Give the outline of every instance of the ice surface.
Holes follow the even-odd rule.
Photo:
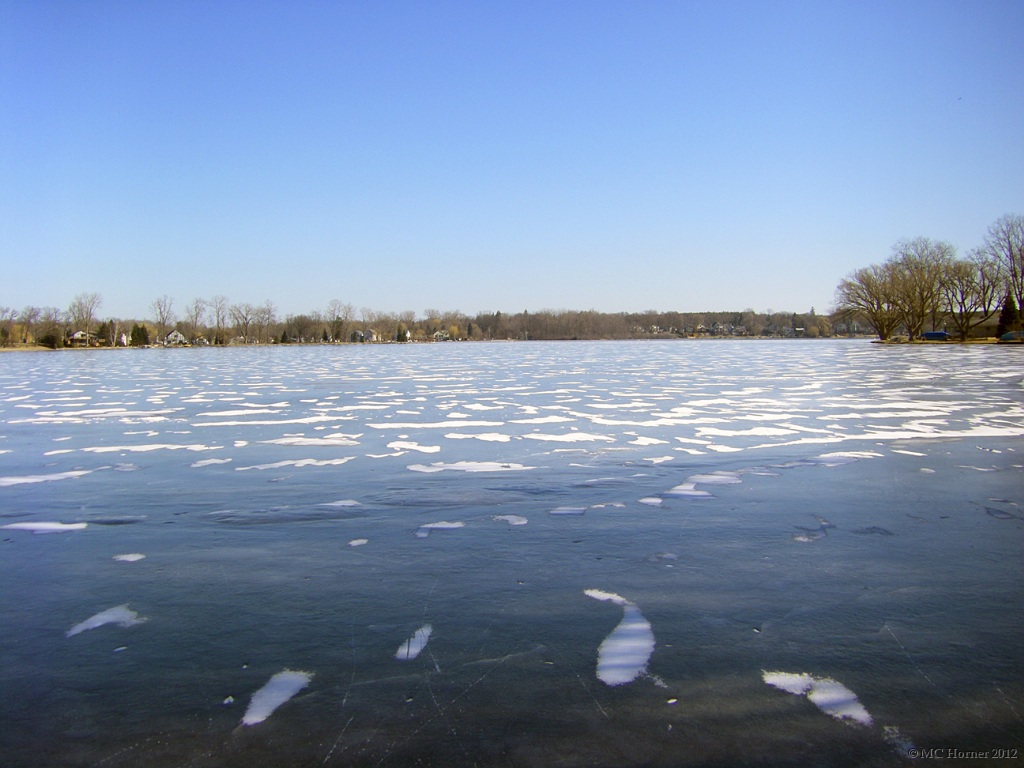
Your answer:
[[[319,765],[494,764],[497,722],[502,761],[511,763],[623,764],[784,764],[891,764],[909,743],[948,744],[949,728],[984,739],[1013,730],[1024,707],[1019,682],[1019,553],[1023,550],[1024,392],[1019,356],[995,346],[929,348],[821,340],[817,342],[317,345],[3,356],[0,390],[0,523],[63,521],[81,536],[39,536],[8,528],[0,565],[0,656],[29,696],[0,696],[0,750],[11,768],[152,765]],[[316,695],[278,711],[264,733],[231,734],[242,712],[201,711],[232,696],[242,702],[286,664],[317,671]],[[117,620],[94,636],[64,638],[64,629],[97,609],[123,603],[161,607],[126,653]],[[446,630],[440,672],[434,635],[412,664],[395,663],[395,646],[428,621]],[[870,698],[871,714],[899,713],[899,732],[840,725],[866,719],[848,685]],[[790,695],[763,682],[760,670],[781,670]],[[651,670],[663,673],[672,693],[650,690]],[[122,451],[139,471],[113,472]],[[114,553],[147,554],[146,561],[112,561]],[[683,733],[684,724],[701,723],[700,739]],[[898,620],[898,640],[877,627]],[[418,458],[414,446],[442,449]]]
[[[130,627],[143,623],[146,619],[138,615],[135,611],[130,609],[126,603],[100,612],[75,625],[66,632],[66,637],[71,637],[86,631],[94,629],[109,624],[116,624],[122,627]]]
[[[272,676],[266,684],[253,694],[248,707],[242,719],[242,724],[248,726],[255,725],[264,721],[280,706],[293,697],[311,682],[313,674],[308,672],[288,670],[287,669]]]

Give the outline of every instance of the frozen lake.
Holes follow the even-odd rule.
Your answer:
[[[1020,751],[1024,745],[1024,358],[1017,347],[876,346],[863,341],[510,343],[70,352],[0,355],[0,759],[4,766],[462,766],[903,765],[914,750]]]

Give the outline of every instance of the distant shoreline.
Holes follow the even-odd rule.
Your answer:
[[[620,342],[624,341],[647,342],[755,342],[762,341],[817,342],[833,340],[865,341],[869,343],[890,346],[958,346],[997,345],[1001,342],[995,338],[959,340],[916,340],[896,339],[881,340],[876,337],[862,336],[840,336],[809,338],[784,338],[769,336],[747,337],[725,336],[701,336],[697,337],[615,339],[490,339],[437,342],[394,342],[335,342],[248,344],[206,346],[186,345],[150,345],[134,347],[111,346],[107,345],[90,347],[70,346],[55,349],[35,344],[0,347],[0,353],[23,352],[83,352],[158,349],[162,350],[179,349],[247,349],[378,346],[413,346],[473,343],[518,343],[522,344],[560,342]]]

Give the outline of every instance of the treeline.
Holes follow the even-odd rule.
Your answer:
[[[1024,216],[1008,214],[995,221],[989,228],[982,245],[973,249],[962,259],[951,244],[922,237],[896,243],[887,261],[857,270],[841,281],[837,289],[833,316],[839,326],[849,323],[866,323],[883,341],[903,334],[912,341],[928,331],[945,331],[963,341],[998,315],[995,331],[997,337],[1021,329],[1019,309],[1024,301]]]
[[[675,312],[605,313],[594,311],[550,310],[514,313],[482,312],[471,316],[461,312],[427,309],[421,315],[411,311],[393,313],[377,311],[334,300],[323,309],[280,317],[273,303],[232,303],[225,296],[190,301],[179,314],[172,297],[163,296],[151,302],[149,318],[114,318],[101,315],[102,298],[97,292],[76,295],[66,309],[30,306],[18,311],[0,307],[0,341],[4,346],[38,344],[53,348],[68,346],[131,346],[187,344],[207,345],[411,342],[473,340],[507,340],[620,339],[707,337],[820,337],[833,335],[832,319],[811,309],[808,313],[742,311],[691,313]]]

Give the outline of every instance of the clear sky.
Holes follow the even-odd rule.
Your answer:
[[[233,302],[273,302],[282,316],[322,308],[332,299],[383,311],[590,309],[603,311],[828,310],[837,282],[852,270],[885,259],[897,239],[923,236],[952,242],[962,255],[982,242],[988,225],[1005,213],[1024,213],[1024,3],[1019,0],[792,2],[541,0],[442,2],[159,0],[0,0],[0,306],[66,306],[78,292],[99,292],[102,316],[147,318],[154,298],[171,295],[179,312],[194,298],[223,294]]]

